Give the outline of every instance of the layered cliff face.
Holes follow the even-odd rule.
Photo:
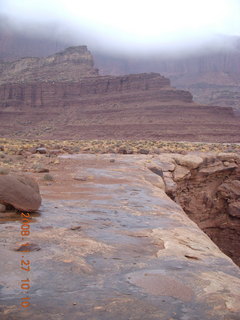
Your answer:
[[[219,42],[222,47],[215,51],[207,50],[184,57],[162,57],[160,53],[154,57],[144,58],[122,58],[96,52],[93,53],[95,63],[101,74],[122,75],[135,73],[158,72],[164,75],[170,79],[173,86],[179,89],[190,91],[193,95],[194,100],[199,103],[202,103],[214,106],[232,107],[236,109],[240,109],[239,97],[240,87],[240,41],[238,37],[229,37],[219,36]],[[11,60],[29,56],[43,57],[52,54],[69,46],[79,44],[69,38],[59,35],[53,27],[52,39],[48,39],[39,35],[34,37],[29,34],[14,30],[6,19],[1,16],[0,29],[0,59]],[[61,81],[67,78],[76,71],[73,67],[69,75],[65,68],[59,70],[61,74],[53,76]],[[36,71],[32,75],[32,80],[44,79],[43,72]],[[7,70],[5,74],[6,78],[11,81],[12,71]],[[20,73],[15,80],[20,81],[25,80]],[[35,59],[29,59],[27,63],[33,62],[39,64]],[[73,80],[79,79],[79,75],[75,74]],[[0,63],[0,71],[2,71],[2,66]],[[24,58],[21,64],[26,62]],[[86,74],[90,70],[85,70]],[[29,77],[31,72],[27,72]]]
[[[86,46],[81,46],[77,47],[71,47],[61,52],[45,58],[25,58],[12,62],[4,62],[0,63],[0,69],[1,73],[0,78],[0,84],[9,83],[39,82],[52,81],[78,81],[83,78],[90,76],[98,75],[98,70],[93,67],[94,65],[93,58]]]
[[[0,134],[6,136],[54,138],[93,139],[99,138],[104,139],[112,138],[123,139],[127,138],[138,139],[159,139],[170,140],[239,142],[240,120],[234,116],[232,108],[209,107],[195,104],[189,92],[172,88],[169,80],[157,73],[147,73],[122,76],[99,76],[93,66],[92,56],[84,45],[79,47],[72,47],[47,58],[28,58],[2,64],[3,71],[0,80]]]
[[[195,54],[193,56],[168,58],[159,56],[155,56],[151,58],[123,58],[107,56],[95,53],[94,58],[101,74],[120,74],[142,72],[158,72],[164,75],[170,79],[173,86],[179,89],[191,91],[196,102],[227,107],[232,107],[236,109],[240,109],[239,95],[240,89],[240,38],[235,38],[226,44],[226,48],[215,52]]]
[[[93,77],[85,78],[77,82],[53,82],[39,82],[12,84],[5,84],[0,86],[0,104],[3,108],[12,107],[42,107],[46,108],[50,106],[53,107],[70,107],[88,104],[96,104],[113,101],[116,102],[134,102],[154,100],[161,102],[168,102],[175,101],[188,103],[192,103],[192,95],[188,92],[174,89],[170,87],[170,81],[166,78],[158,74],[140,74],[118,77],[107,76],[103,77]]]

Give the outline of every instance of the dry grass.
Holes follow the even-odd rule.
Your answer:
[[[35,147],[43,146],[50,150],[54,149],[58,149],[65,153],[127,153],[131,154],[144,153],[156,154],[164,152],[174,152],[183,153],[191,151],[210,152],[240,152],[240,144],[226,143],[227,144],[217,143],[177,142],[169,141],[133,140],[66,140],[62,141],[56,140],[23,140],[0,138],[0,145],[4,146],[4,153],[11,155],[15,155],[25,151],[30,151]]]

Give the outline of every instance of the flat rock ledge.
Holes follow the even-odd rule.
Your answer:
[[[31,259],[31,287],[29,291],[31,306],[19,311],[19,302],[24,295],[16,282],[23,279],[19,271],[20,253],[16,251],[16,246],[21,253],[22,243],[18,237],[19,231],[19,222],[7,221],[0,225],[1,238],[0,243],[1,256],[0,263],[0,294],[4,299],[0,304],[1,320],[45,319],[72,320],[127,320],[235,320],[240,319],[240,269],[189,217],[181,207],[194,211],[191,201],[195,194],[194,203],[201,200],[210,208],[218,207],[224,215],[224,221],[230,224],[233,220],[228,212],[235,216],[234,222],[240,220],[236,218],[238,199],[238,157],[208,155],[188,158],[177,155],[108,155],[80,154],[59,157],[60,163],[54,173],[55,179],[52,185],[41,183],[41,189],[44,199],[40,214],[35,216],[31,228],[29,261]],[[200,201],[195,210],[211,228],[211,220],[204,219],[212,216],[213,212],[203,210]],[[166,193],[166,181],[170,181],[175,187],[174,193],[179,203],[170,198]],[[231,205],[229,209],[226,205],[225,212],[220,209],[225,193]],[[216,193],[216,206],[211,205],[211,190]],[[181,177],[179,167],[187,168]],[[212,187],[205,190],[205,182]],[[203,188],[205,195],[196,187]],[[223,220],[214,222],[223,225]],[[86,179],[74,179],[77,177],[86,177]]]

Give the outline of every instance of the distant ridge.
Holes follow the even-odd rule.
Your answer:
[[[66,139],[144,139],[220,142],[239,142],[240,118],[235,116],[232,108],[211,107],[194,103],[190,92],[171,87],[169,79],[157,73],[146,73],[118,76],[99,76],[98,70],[94,68],[94,61],[86,46],[69,47],[60,52],[45,58],[23,58],[14,62],[1,63],[2,72],[0,78],[0,135],[23,138]]]

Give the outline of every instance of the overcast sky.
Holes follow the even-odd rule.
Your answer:
[[[135,54],[160,50],[183,50],[187,47],[192,48],[215,45],[223,45],[222,40],[219,40],[219,35],[240,35],[240,0],[118,0],[33,0],[0,0],[0,13],[4,14],[10,18],[18,29],[29,31],[33,30],[46,33],[51,37],[51,29],[46,30],[42,26],[51,24],[57,26],[65,35],[80,41],[94,49],[99,48],[112,51],[127,52]]]

